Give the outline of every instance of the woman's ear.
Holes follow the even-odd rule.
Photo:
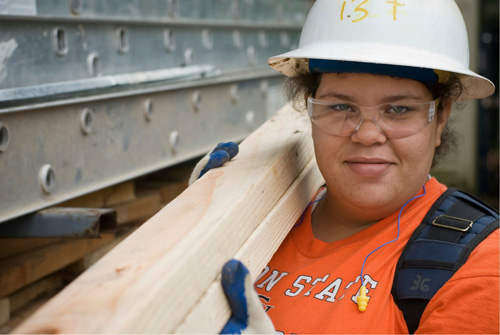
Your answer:
[[[452,108],[452,100],[448,97],[443,97],[441,100],[437,115],[436,144],[435,146],[438,147],[441,143],[441,137],[447,124]]]

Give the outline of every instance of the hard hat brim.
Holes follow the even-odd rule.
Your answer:
[[[442,71],[456,74],[461,81],[464,87],[462,94],[457,99],[465,100],[485,98],[493,94],[495,90],[494,84],[486,78],[466,68],[462,64],[451,58],[442,55],[407,47],[391,45],[386,45],[340,41],[337,47],[331,42],[325,43],[312,43],[286,53],[269,58],[268,63],[273,69],[289,77],[294,77],[300,74],[309,72],[309,59],[314,58],[331,60],[407,66]]]

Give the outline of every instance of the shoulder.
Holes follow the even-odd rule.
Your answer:
[[[471,333],[499,333],[498,321],[499,309],[499,285],[500,281],[499,256],[499,229],[493,232],[474,249],[465,263],[443,286],[430,301],[422,316],[421,322],[417,332],[426,333],[460,333],[464,334]],[[475,315],[475,322],[471,322],[467,315]]]
[[[464,265],[460,268],[450,280],[451,281],[457,281],[474,276],[493,276],[498,278],[499,276],[500,236],[498,228],[476,246],[476,248],[471,253]]]

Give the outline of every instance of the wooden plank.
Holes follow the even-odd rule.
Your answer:
[[[117,214],[117,222],[119,225],[132,222],[143,219],[145,220],[150,217],[157,213],[162,207],[161,202],[161,196],[159,192],[150,192],[146,194],[143,194],[135,200],[125,203],[111,207],[116,210]]]
[[[108,233],[102,233],[100,239],[87,239],[69,240],[45,247],[10,258],[0,261],[0,297],[6,296],[21,288],[26,286],[74,262],[90,252],[112,241],[115,235]]]
[[[167,204],[174,199],[188,187],[188,181],[191,173],[197,162],[188,161],[179,165],[168,168],[158,172],[153,173],[142,179],[136,180],[136,192],[139,193],[143,189],[151,189],[158,190],[161,196],[161,200],[163,204]]]
[[[135,185],[133,181],[129,181],[102,189],[64,202],[58,205],[60,207],[72,207],[97,208],[111,206],[134,200],[135,198]]]
[[[324,181],[314,159],[313,159],[287,191],[234,257],[246,265],[254,281],[270,260],[272,256],[293,226],[307,204]],[[229,318],[231,312],[226,300],[219,276],[199,300],[174,333],[181,334],[206,333],[219,333]]]
[[[10,304],[10,300],[7,298],[0,298],[0,326],[6,323],[10,320],[11,311]]]
[[[62,239],[50,238],[15,238],[10,239],[0,239],[0,260],[20,254],[29,251],[31,251],[38,248],[43,247],[59,242]]]
[[[142,221],[134,225],[120,226],[117,232],[113,241],[86,255],[80,260],[76,264],[72,264],[77,268],[73,271],[80,274],[94,264],[108,253],[125,239],[137,229],[139,225],[143,223]]]
[[[10,306],[11,312],[15,312],[22,308],[35,299],[45,293],[53,291],[60,289],[64,286],[62,274],[57,273],[56,274],[50,275],[24,288],[17,291],[8,297],[10,301]]]
[[[63,202],[58,206],[63,207],[71,207],[94,208],[99,208],[104,207],[104,190],[100,190],[87,194]]]
[[[173,182],[171,182],[166,184],[160,188],[160,192],[162,203],[167,204],[171,201],[173,200],[185,190],[188,186],[188,179],[179,181]]]
[[[135,185],[134,181],[130,181],[123,183],[110,187],[104,189],[104,207],[107,207],[131,201],[135,199]]]
[[[10,319],[6,324],[0,325],[0,334],[14,334],[13,330],[29,317],[49,300],[54,294],[47,293],[39,297],[30,303],[22,309],[16,312],[11,314]]]
[[[108,207],[115,208],[118,213],[119,224],[131,222],[140,219],[149,218],[161,208],[161,192],[156,196],[150,194],[146,197],[141,198],[136,201],[135,188],[134,182],[130,181],[103,189],[65,202],[58,205],[60,207],[69,207],[92,208]],[[45,246],[58,242],[62,239],[50,238],[14,238],[12,239],[2,239],[0,245],[0,260],[39,248]]]
[[[188,179],[182,180],[162,180],[157,178],[153,178],[138,182],[136,186],[138,193],[147,190],[154,191],[158,192],[162,204],[167,204],[173,200],[185,190],[188,186]]]
[[[129,237],[73,282],[15,331],[22,333],[170,333],[178,327],[185,317],[218,276],[223,263],[234,256],[283,195],[313,157],[313,150],[307,121],[297,112],[286,106],[244,141],[240,146],[240,154],[223,168],[212,170],[191,186]]]

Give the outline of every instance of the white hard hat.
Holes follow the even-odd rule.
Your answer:
[[[460,100],[483,98],[493,94],[495,87],[491,81],[469,70],[469,52],[467,31],[461,13],[454,0],[335,0],[317,0],[311,9],[303,28],[298,49],[270,58],[268,62],[271,67],[289,77],[293,77],[301,73],[314,72],[337,72],[335,71],[311,71],[309,60],[320,61],[326,60],[335,63],[356,63],[374,65],[402,66],[406,69],[420,69],[435,72],[441,80],[450,72],[456,74],[460,79],[464,87]]]

